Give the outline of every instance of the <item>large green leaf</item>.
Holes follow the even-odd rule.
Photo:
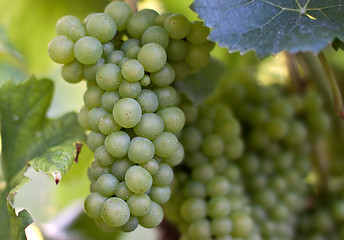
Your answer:
[[[29,160],[42,154],[49,148],[62,143],[68,139],[76,139],[84,137],[84,133],[77,123],[77,118],[75,113],[69,113],[55,120],[46,119],[46,113],[51,101],[53,90],[53,82],[47,79],[39,80],[33,77],[27,81],[19,84],[8,81],[0,90],[0,103],[1,125],[2,147],[2,165],[5,179],[9,181],[26,165]]]
[[[225,67],[222,63],[212,58],[206,67],[195,73],[190,75],[184,79],[180,81],[176,82],[177,87],[179,91],[185,93],[192,102],[197,105],[203,102],[208,96],[212,94],[215,89],[218,82],[223,75],[225,71]]]
[[[316,54],[336,38],[344,40],[344,0],[195,0],[192,9],[198,13],[200,18],[204,19],[206,25],[213,29],[209,38],[223,46],[228,48],[230,52],[241,51],[239,52],[244,53],[250,50],[255,50],[258,56],[263,57],[285,50],[294,53],[301,51],[310,51]]]

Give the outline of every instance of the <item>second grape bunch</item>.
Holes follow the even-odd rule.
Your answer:
[[[185,116],[182,110],[178,108],[178,94],[171,84],[176,80],[180,80],[206,66],[209,60],[210,52],[214,45],[206,39],[210,30],[200,22],[190,23],[184,15],[167,13],[159,15],[155,10],[145,9],[133,14],[128,5],[120,1],[115,1],[106,6],[104,13],[91,13],[83,22],[74,16],[63,16],[56,24],[57,37],[52,40],[48,47],[49,56],[57,63],[63,64],[61,74],[66,81],[74,84],[86,79],[87,89],[84,95],[84,105],[78,116],[79,123],[88,133],[87,145],[94,153],[94,160],[88,171],[88,176],[91,182],[90,189],[91,193],[86,197],[84,207],[86,214],[93,219],[98,227],[107,232],[119,230],[127,232],[133,231],[139,224],[147,228],[154,228],[163,220],[163,211],[160,205],[168,201],[171,195],[170,184],[174,176],[172,168],[180,163],[184,157],[184,151],[175,134],[181,131],[185,123]]]

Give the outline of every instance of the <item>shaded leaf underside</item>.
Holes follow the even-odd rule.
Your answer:
[[[245,0],[196,0],[191,7],[198,13],[200,18],[204,19],[207,26],[213,29],[209,37],[213,41],[218,42],[220,46],[227,47],[230,52],[239,51],[243,53],[254,49],[259,57],[264,57],[285,50],[294,53],[301,51],[310,51],[316,54],[333,41],[335,37],[344,40],[344,0],[338,0]]]

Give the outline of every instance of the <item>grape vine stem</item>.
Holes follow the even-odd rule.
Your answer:
[[[137,4],[138,0],[125,0],[125,1],[130,7],[132,11],[133,13],[134,11],[134,13],[138,11],[137,6]]]
[[[328,80],[330,84],[331,90],[333,95],[333,99],[334,107],[335,110],[341,118],[344,118],[344,113],[342,96],[335,78],[333,73],[331,69],[323,52],[320,52],[318,56],[319,59],[327,76]]]

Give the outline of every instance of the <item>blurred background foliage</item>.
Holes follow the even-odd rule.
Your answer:
[[[85,84],[81,83],[73,85],[64,82],[60,75],[60,66],[52,62],[47,53],[48,42],[55,37],[55,25],[58,19],[66,15],[73,15],[83,19],[90,13],[103,11],[109,0],[60,0],[56,1],[46,0],[0,0],[0,85],[11,77],[17,82],[23,81],[34,73],[38,78],[47,77],[55,81],[55,91],[52,105],[48,113],[49,117],[57,117],[69,111],[78,111],[82,104],[82,97],[85,90]],[[16,207],[21,208],[26,208],[32,215],[35,220],[40,224],[52,221],[65,208],[76,201],[81,201],[89,193],[86,170],[92,159],[92,153],[84,146],[79,163],[75,164],[59,185],[55,186],[54,181],[43,174],[30,170],[26,173],[32,180],[22,188],[16,198]],[[238,53],[228,54],[228,50],[216,46],[212,53],[214,57],[221,60],[227,67],[229,74],[234,77],[242,77],[254,74],[264,83],[277,82],[284,82],[289,77],[286,65],[286,57],[284,53],[258,61],[252,51],[242,56]],[[190,21],[197,20],[197,15],[189,7],[193,0],[143,0],[138,3],[138,9],[151,8],[156,10],[160,13],[167,12],[181,13],[188,17]],[[344,56],[343,51],[338,52],[329,49],[325,52],[340,79],[344,77]],[[124,237],[130,239],[135,239],[138,235],[132,234]],[[146,232],[146,239],[152,239],[152,232]],[[140,239],[144,235],[140,232]]]

